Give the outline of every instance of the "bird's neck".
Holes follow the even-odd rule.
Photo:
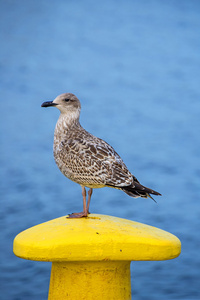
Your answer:
[[[81,126],[79,122],[79,113],[75,112],[74,113],[66,114],[61,113],[58,120],[56,125],[55,132],[65,133],[69,131],[74,127],[79,127]]]

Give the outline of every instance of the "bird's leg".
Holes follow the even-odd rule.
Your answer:
[[[87,209],[87,213],[90,214],[89,209],[90,202],[93,191],[93,190],[91,187],[88,192],[88,196]]]
[[[83,211],[86,215],[87,216],[86,200],[86,190],[84,186],[82,186],[82,190],[83,202]]]
[[[86,200],[86,190],[84,186],[81,186],[82,188],[83,204],[83,212],[77,213],[75,213],[69,214],[68,218],[76,218],[87,217],[88,211],[87,213]]]

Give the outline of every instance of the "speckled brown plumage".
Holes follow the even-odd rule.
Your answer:
[[[80,102],[76,96],[70,93],[66,93],[58,96],[54,101],[48,102],[43,102],[42,107],[55,106],[59,109],[61,113],[57,122],[54,135],[54,156],[56,163],[63,174],[68,178],[82,186],[83,202],[84,206],[83,212],[70,215],[70,217],[79,217],[88,216],[90,199],[91,197],[93,188],[111,187],[123,190],[124,192],[133,197],[151,197],[150,194],[159,195],[159,193],[143,186],[139,182],[130,172],[120,157],[112,147],[103,140],[94,136],[85,130],[79,123],[79,118],[81,107]],[[90,187],[87,207],[86,204],[86,194],[85,187]]]

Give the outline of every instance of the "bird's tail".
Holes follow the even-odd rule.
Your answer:
[[[135,198],[140,197],[147,198],[149,197],[156,202],[152,196],[149,194],[157,195],[161,195],[161,194],[155,191],[140,184],[138,180],[133,176],[134,181],[133,181],[132,185],[121,188],[121,190],[128,194],[130,196]]]

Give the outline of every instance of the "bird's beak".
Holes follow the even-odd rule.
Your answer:
[[[54,101],[48,101],[43,103],[42,103],[41,107],[44,107],[55,106],[59,104],[52,102]]]

